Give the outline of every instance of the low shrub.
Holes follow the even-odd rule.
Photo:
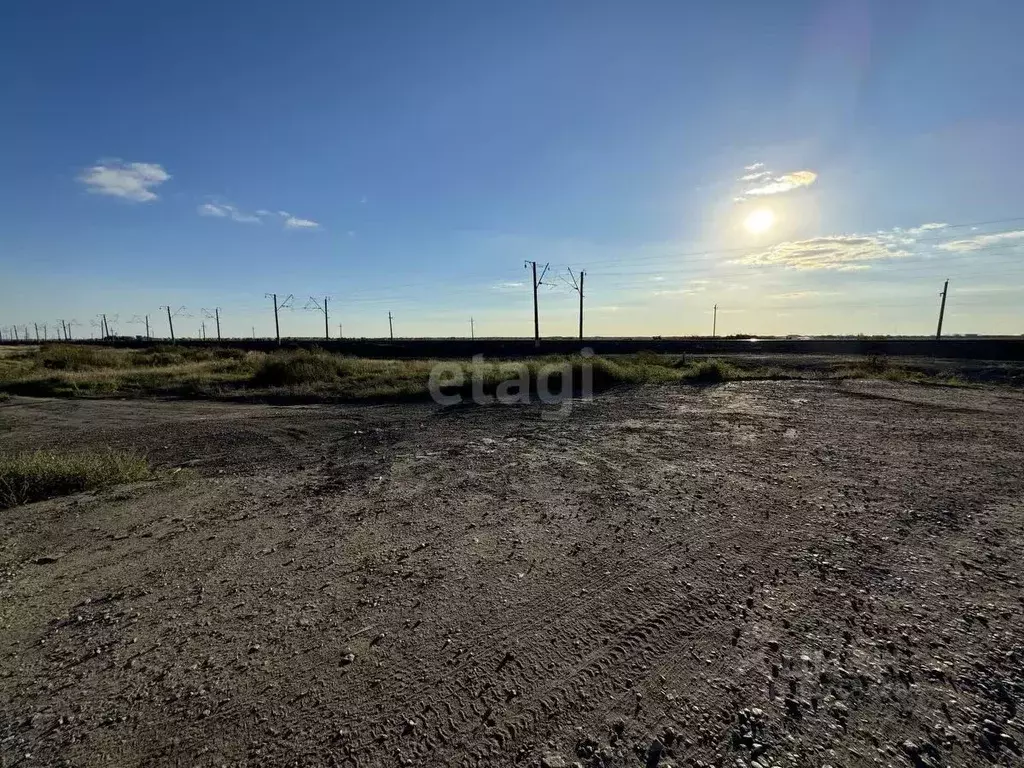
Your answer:
[[[134,454],[114,451],[91,453],[67,453],[55,451],[40,450],[38,451],[0,455],[0,509],[16,506],[53,497],[143,480],[151,477],[152,471],[146,459]]]
[[[685,379],[698,384],[711,384],[720,383],[741,378],[741,372],[733,366],[720,360],[711,359],[698,362],[683,375]]]
[[[340,377],[342,360],[339,356],[303,350],[271,354],[262,359],[252,375],[250,383],[255,387],[289,387],[336,384]]]
[[[39,352],[38,361],[42,368],[51,370],[72,371],[77,371],[100,368],[122,367],[126,361],[125,355],[115,350],[82,345],[61,344],[45,345]]]

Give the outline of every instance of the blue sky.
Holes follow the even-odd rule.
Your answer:
[[[0,94],[7,109],[0,130],[0,329],[74,318],[77,336],[94,333],[97,313],[107,312],[119,333],[142,332],[132,320],[150,314],[156,333],[167,333],[160,306],[184,307],[175,324],[181,335],[198,335],[204,309],[221,308],[225,335],[271,334],[274,324],[267,291],[297,297],[281,320],[284,334],[318,334],[323,317],[303,308],[310,296],[332,296],[332,335],[343,322],[346,336],[386,336],[388,310],[394,312],[396,335],[468,335],[471,315],[480,335],[530,335],[532,316],[527,258],[552,265],[541,291],[542,333],[574,333],[577,295],[559,277],[584,267],[588,332],[602,335],[707,333],[716,302],[720,333],[932,333],[942,279],[951,279],[948,332],[1024,333],[1024,49],[1019,43],[1024,7],[1016,2],[573,2],[558,0],[499,2],[80,2],[8,3],[0,29]]]

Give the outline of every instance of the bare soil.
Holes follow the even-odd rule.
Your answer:
[[[672,386],[605,394],[560,421],[542,419],[540,407],[334,406],[279,407],[186,402],[13,400],[0,406],[0,449],[113,446],[144,451],[160,469],[186,468],[169,479],[33,504],[0,514],[0,765],[77,765],[640,766],[654,738],[665,744],[662,766],[1020,765],[1024,734],[1017,711],[1024,701],[1024,434],[1024,394],[867,382],[741,382],[706,389]]]

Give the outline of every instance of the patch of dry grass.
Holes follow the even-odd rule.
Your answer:
[[[84,453],[70,453],[40,450],[39,451],[0,455],[0,509],[6,508],[54,497],[148,479],[153,475],[150,466],[145,459],[134,454],[112,451]]]

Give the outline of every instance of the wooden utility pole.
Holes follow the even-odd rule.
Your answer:
[[[339,338],[343,338],[343,324],[339,322]]]
[[[475,333],[474,318],[472,317],[470,318],[471,330],[471,340],[475,340]]]
[[[526,261],[523,267],[532,267],[533,315],[534,313],[534,333],[535,347],[540,347],[539,320],[538,295],[538,288],[543,282],[543,278],[550,264],[546,264],[541,274],[539,280],[537,274],[537,261]]]
[[[39,327],[38,322],[34,323],[36,340],[39,341],[40,339]]]
[[[394,335],[393,337],[393,317],[390,309],[388,314],[389,324],[389,330],[390,338],[393,342]]]
[[[936,336],[936,340],[941,340],[945,306],[947,297],[949,280],[946,278],[943,289],[940,294],[941,299]]]
[[[206,341],[205,321],[201,321],[201,336],[202,340]]]
[[[102,313],[101,318],[102,316],[102,330],[104,339],[108,338],[110,335],[106,317],[105,313]]]
[[[149,316],[147,313],[145,316],[146,335],[146,339],[149,340],[151,339],[149,321]]]
[[[715,304],[713,310],[713,329],[712,338],[716,338],[717,326],[717,304]]]

